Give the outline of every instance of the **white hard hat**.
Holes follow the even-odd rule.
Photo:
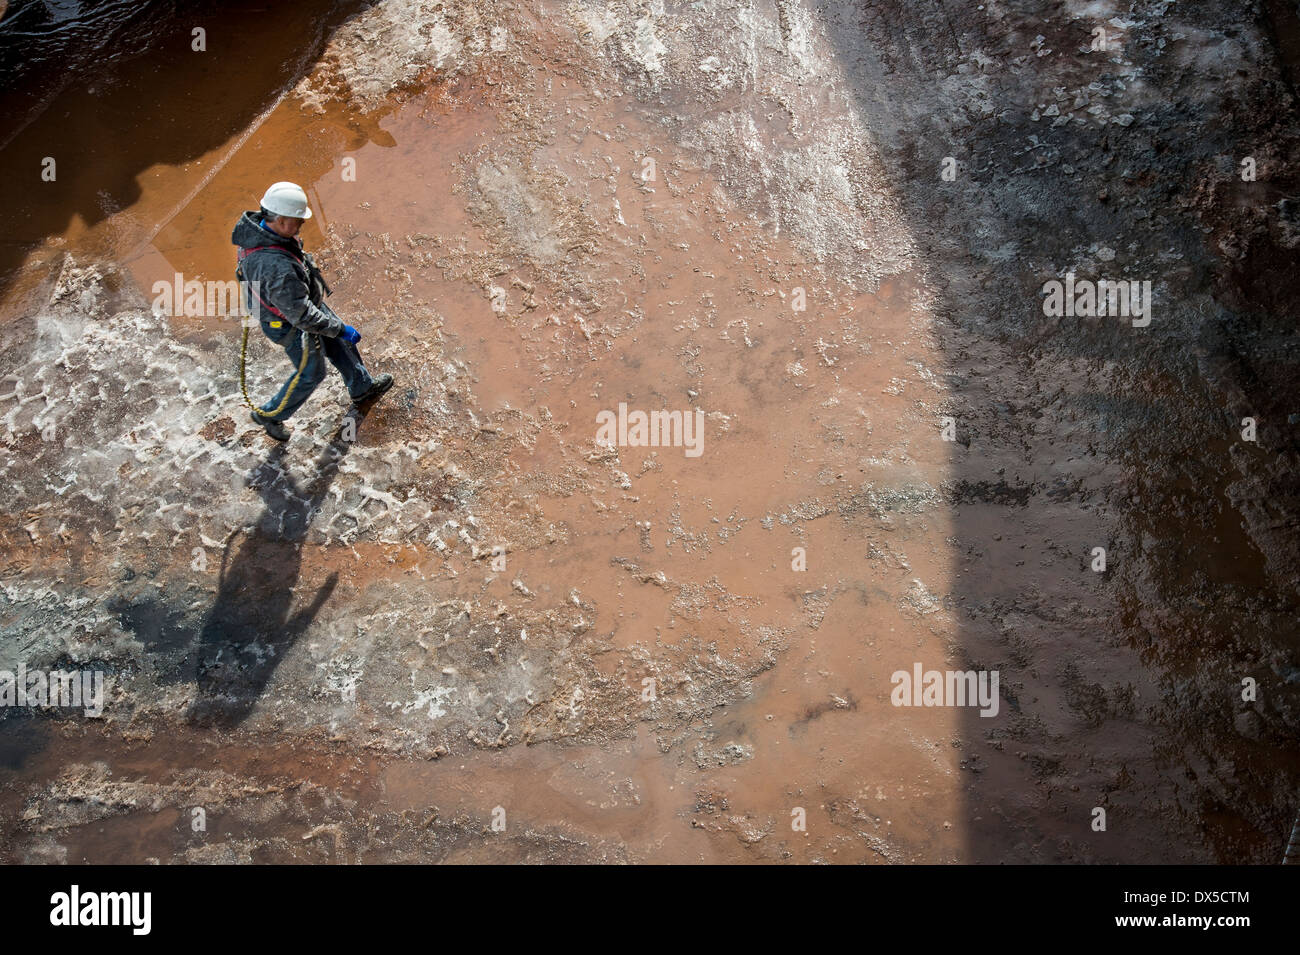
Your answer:
[[[267,190],[261,201],[261,206],[270,212],[280,216],[302,219],[310,219],[312,214],[307,202],[307,197],[303,188],[292,182],[283,181],[272,184]]]

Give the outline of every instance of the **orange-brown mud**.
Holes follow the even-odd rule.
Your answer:
[[[17,492],[0,525],[0,666],[106,668],[112,685],[100,719],[14,708],[0,722],[0,818],[7,861],[1276,862],[1297,806],[1294,513],[1282,487],[1295,451],[1258,385],[1291,360],[1266,337],[1225,371],[1209,332],[1193,353],[1177,337],[1226,296],[1232,275],[1185,220],[1228,221],[1214,200],[1123,194],[1145,186],[1130,155],[1113,168],[1098,138],[1173,135],[1159,105],[1215,112],[1229,137],[1237,114],[1128,46],[1104,64],[979,52],[1048,31],[990,11],[939,31],[930,10],[791,3],[719,10],[569,3],[487,8],[389,0],[357,14],[335,7],[300,77],[275,88],[261,48],[221,80],[221,121],[191,111],[219,81],[201,71],[176,74],[123,128],[176,124],[172,149],[129,135],[82,156],[76,178],[22,187],[39,211],[6,271],[2,480]],[[276,179],[302,182],[316,214],[302,232],[335,289],[330,305],[363,333],[362,354],[399,383],[347,433],[341,385],[331,378],[293,420],[292,441],[277,448],[248,423],[237,391],[238,319],[159,312],[155,282],[230,280],[232,223]],[[1045,319],[1037,290],[1045,278],[1090,264],[1157,278],[1165,296],[1152,331]],[[997,710],[891,705],[891,673],[924,669],[999,671]],[[597,414],[619,408],[702,413],[703,450],[598,444]],[[105,93],[70,89],[1,152],[7,170],[88,136],[54,123],[59,108],[94,123]],[[249,391],[270,395],[288,366],[254,330]],[[129,199],[86,217],[85,196],[101,167],[130,178]],[[1032,158],[1052,88],[1069,87],[1052,159]],[[1173,233],[1218,272],[1196,283],[1170,252]],[[1091,76],[1124,77],[1102,115],[1088,107]],[[1267,422],[1255,447],[1236,438],[1243,407]],[[1228,74],[1239,49],[1208,65],[1187,54],[1181,70]],[[942,157],[961,155],[967,180],[939,180]],[[978,153],[979,138],[995,137],[1006,166]],[[1103,188],[1101,211],[1064,216]],[[1191,182],[1196,157],[1161,174]],[[1246,676],[1259,682],[1258,703],[1239,700]],[[1091,570],[1095,546],[1108,549],[1108,572]],[[1164,36],[1192,28],[1153,17]]]

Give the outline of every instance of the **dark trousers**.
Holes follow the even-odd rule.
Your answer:
[[[340,373],[350,396],[355,399],[368,390],[373,384],[373,380],[363,363],[357,347],[341,338],[330,338],[293,329],[291,333],[278,342],[294,365],[294,371],[274,397],[259,408],[265,417],[280,421],[289,419],[309,397],[324,378],[327,372],[325,361],[329,361]],[[299,369],[303,358],[304,338],[307,342],[306,364]],[[281,401],[285,404],[277,414],[270,413],[281,407]]]

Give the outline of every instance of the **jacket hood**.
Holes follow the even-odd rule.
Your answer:
[[[232,243],[245,249],[261,246],[279,245],[290,251],[297,257],[302,258],[302,246],[297,238],[286,238],[267,231],[258,224],[260,210],[244,211],[232,232]]]

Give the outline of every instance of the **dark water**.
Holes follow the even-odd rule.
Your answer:
[[[0,201],[6,228],[0,247],[0,296],[12,285],[25,258],[43,241],[64,232],[75,219],[89,227],[132,205],[142,194],[141,175],[150,165],[186,163],[219,146],[248,124],[317,57],[328,36],[350,14],[366,5],[361,2],[270,3],[242,0],[223,4],[164,0],[93,3],[22,1],[9,3],[0,24],[0,161]],[[54,160],[58,187],[41,179],[48,158]],[[194,50],[196,28],[204,31],[205,50]]]

